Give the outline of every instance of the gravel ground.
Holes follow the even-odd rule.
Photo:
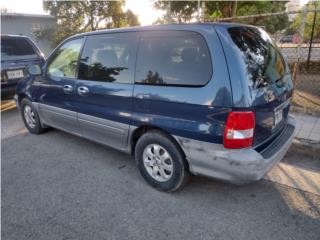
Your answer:
[[[108,148],[57,130],[51,130],[39,136],[28,134],[16,109],[2,112],[2,150],[2,239],[18,240],[29,239],[35,240],[80,239],[214,239],[320,239],[320,196],[315,194],[266,180],[239,187],[199,177],[193,177],[190,182],[182,191],[172,194],[163,193],[149,187],[139,175],[132,157]],[[285,162],[291,162],[288,158],[296,156],[292,154],[286,157]]]

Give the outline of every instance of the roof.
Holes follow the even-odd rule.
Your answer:
[[[214,22],[210,22],[206,23],[193,23],[175,24],[153,25],[145,26],[131,27],[123,28],[107,29],[103,29],[89,32],[81,33],[74,36],[82,36],[100,34],[106,33],[129,32],[145,31],[160,30],[194,30],[207,29],[209,25],[210,26],[222,26],[226,27],[237,26],[243,26],[243,24],[235,23],[229,23]]]
[[[3,37],[7,37],[12,38],[10,37],[15,38],[30,38],[28,36],[22,35],[8,34],[2,34],[1,32],[0,36]]]
[[[42,14],[35,14],[19,13],[1,13],[1,17],[14,17],[31,18],[39,18],[54,19],[55,17],[50,15]]]

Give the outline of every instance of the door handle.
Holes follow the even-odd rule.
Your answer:
[[[63,87],[63,91],[68,94],[69,94],[73,92],[73,87],[70,85],[64,85]]]
[[[77,88],[78,94],[82,96],[87,95],[89,93],[89,89],[88,88],[84,86],[81,86]]]

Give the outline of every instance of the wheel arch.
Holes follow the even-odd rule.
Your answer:
[[[163,128],[151,125],[142,125],[134,130],[130,136],[130,143],[129,141],[131,148],[131,153],[133,156],[135,152],[135,148],[136,144],[141,136],[149,131],[158,131],[165,135],[167,137],[172,140],[172,141],[176,146],[183,156],[184,157],[186,166],[189,171],[190,171],[190,166],[189,161],[186,157],[186,153],[185,152],[182,148],[180,144],[178,142],[169,132],[164,129]]]
[[[32,102],[32,98],[27,94],[24,92],[19,94],[18,93],[18,97],[17,102],[19,106],[20,107],[21,107],[21,103],[23,99],[27,99]]]
[[[21,93],[17,95],[17,99],[16,102],[18,106],[18,108],[21,108],[21,103],[24,98],[27,98],[28,99],[27,95],[25,93]]]

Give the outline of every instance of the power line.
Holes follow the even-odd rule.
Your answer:
[[[296,14],[304,12],[302,11],[304,10],[300,10],[296,11],[286,11],[274,13],[267,13],[252,15],[243,16],[239,16],[223,18],[219,18],[213,19],[213,21],[226,21],[237,19],[244,19],[249,18],[262,17],[275,16],[289,14]],[[320,12],[320,9],[316,9],[312,10],[306,10],[307,14],[309,12]],[[208,20],[211,21],[212,21],[212,20]]]

